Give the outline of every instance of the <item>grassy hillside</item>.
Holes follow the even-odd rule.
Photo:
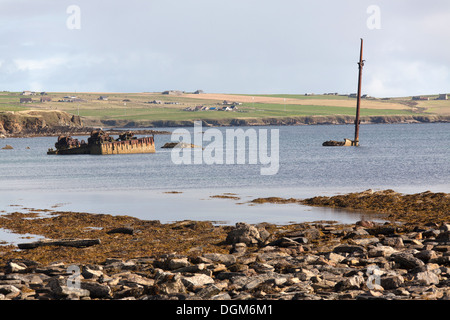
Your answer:
[[[0,92],[0,111],[16,111],[33,109],[42,110],[59,110],[80,116],[85,119],[143,121],[178,121],[204,119],[214,120],[260,118],[280,118],[318,115],[323,116],[341,115],[346,116],[355,116],[356,99],[345,96],[325,95],[316,95],[312,96],[275,94],[260,95],[218,94],[195,94],[167,95],[159,93],[49,93],[45,96],[52,99],[47,102],[40,102],[41,95],[23,96],[18,92]],[[425,115],[450,115],[450,101],[438,101],[433,99],[438,95],[431,97],[430,101],[412,101],[411,97],[388,99],[362,99],[361,116]],[[224,100],[241,103],[235,111],[219,111],[215,110],[193,111],[184,111],[189,107],[203,106],[221,108]],[[20,98],[28,97],[32,99],[33,103],[20,103]],[[58,102],[66,97],[76,97],[74,102]],[[107,100],[99,100],[99,96],[107,96]],[[160,104],[148,103],[155,100],[160,101]]]

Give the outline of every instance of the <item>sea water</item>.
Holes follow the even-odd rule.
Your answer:
[[[177,164],[172,161],[171,150],[160,148],[167,142],[173,141],[173,135],[155,135],[156,154],[144,154],[102,156],[86,155],[46,155],[47,149],[54,146],[57,137],[11,138],[0,140],[0,148],[7,144],[14,146],[12,150],[0,150],[0,211],[8,212],[31,208],[129,215],[144,219],[166,222],[189,219],[206,220],[230,224],[241,221],[252,223],[267,222],[282,224],[296,222],[327,220],[349,223],[365,218],[366,214],[326,208],[315,208],[294,204],[274,204],[252,205],[251,200],[260,197],[291,197],[302,199],[320,195],[328,196],[371,189],[376,190],[391,189],[404,193],[415,193],[429,190],[435,192],[450,192],[450,124],[442,123],[424,124],[388,124],[362,125],[360,131],[360,147],[322,147],[323,141],[353,139],[353,125],[287,126],[257,127],[279,130],[279,171],[274,175],[261,175],[259,164]],[[232,198],[215,198],[216,195],[232,196]],[[174,132],[174,127],[160,129]],[[225,133],[226,128],[216,128]],[[239,127],[245,130],[253,128]]]

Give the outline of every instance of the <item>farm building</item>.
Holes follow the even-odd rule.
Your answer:
[[[36,95],[36,92],[32,91],[24,91],[20,94],[25,96],[32,95]]]
[[[20,98],[20,103],[31,103],[33,102],[32,98]]]
[[[429,99],[429,97],[415,96],[411,98],[413,99],[411,100],[415,100],[428,101]]]
[[[170,90],[162,92],[162,94],[169,95],[180,95],[184,93],[182,91],[174,90]]]
[[[242,105],[242,103],[238,102],[236,102],[224,100],[222,103],[224,105],[230,105],[234,106],[238,105]]]
[[[440,94],[438,98],[435,100],[448,100],[448,95],[446,94]]]
[[[48,102],[52,101],[52,98],[47,96],[44,96],[40,98],[40,102]]]

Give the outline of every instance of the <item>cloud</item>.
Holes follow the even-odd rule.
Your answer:
[[[13,62],[16,68],[20,71],[37,71],[44,70],[48,71],[63,65],[68,62],[66,58],[60,57],[54,57],[40,60],[34,59],[14,59]]]
[[[381,64],[373,67],[374,71],[368,75],[364,89],[372,95],[382,97],[390,97],[438,93],[442,93],[447,92],[450,84],[450,69],[445,65],[434,64],[420,60],[412,61],[398,61],[389,62],[388,64]]]
[[[428,3],[416,0],[376,1],[380,8],[381,30],[367,29],[367,8],[375,3],[368,0],[346,0],[342,1],[320,0],[312,2],[292,0],[271,1],[267,0],[225,1],[194,0],[112,1],[107,3],[82,0],[75,1],[80,8],[81,24],[79,30],[69,30],[66,25],[68,6],[76,3],[67,0],[55,2],[50,0],[24,1],[3,0],[0,15],[0,85],[3,89],[19,91],[28,86],[39,84],[47,90],[77,91],[160,91],[168,89],[194,90],[200,88],[210,92],[258,93],[355,92],[360,37],[365,38],[365,50],[364,91],[373,96],[404,95],[441,91],[449,87],[450,44],[447,40],[450,34],[450,2],[438,0]]]

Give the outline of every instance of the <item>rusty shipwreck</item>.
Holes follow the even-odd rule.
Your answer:
[[[67,155],[86,154],[101,155],[124,154],[151,153],[155,153],[154,137],[149,137],[137,138],[130,132],[125,132],[119,135],[119,138],[116,140],[107,133],[102,130],[92,131],[87,143],[83,140],[80,141],[70,136],[59,136],[54,149],[52,148],[48,150],[47,154],[52,155]]]
[[[361,39],[360,52],[360,58],[358,64],[359,71],[358,78],[358,85],[357,102],[355,122],[355,135],[353,141],[349,139],[344,139],[344,141],[333,141],[335,140],[326,141],[321,145],[326,146],[359,146],[359,140],[360,116],[361,95],[362,79],[362,73],[365,61],[363,58],[363,39]]]

